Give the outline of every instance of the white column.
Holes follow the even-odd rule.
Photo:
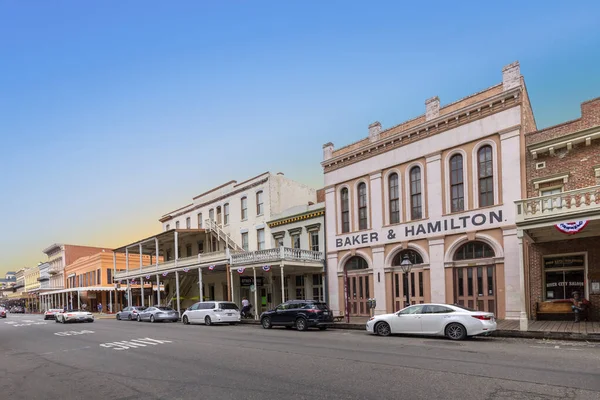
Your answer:
[[[372,276],[374,291],[373,295],[376,301],[375,315],[385,314],[387,312],[386,307],[386,300],[387,298],[384,265],[384,256],[385,246],[372,247],[373,261],[372,269],[373,271],[373,276]]]
[[[281,271],[281,286],[282,302],[283,304],[286,300],[285,299],[285,284],[284,267],[282,263],[280,267]]]
[[[199,279],[198,283],[199,287],[199,301],[203,301],[203,278],[202,269],[200,268],[198,268]]]
[[[81,305],[80,292],[81,291],[77,290],[77,295],[78,307],[79,311],[81,309]]]
[[[338,268],[338,253],[327,254],[327,276],[328,298],[328,304],[335,316],[340,315],[341,307],[339,300],[339,282],[337,274]]]
[[[112,290],[110,290],[109,293],[109,302],[108,309],[109,313],[112,313],[113,311]]]
[[[157,305],[160,305],[160,278],[158,273],[156,276],[157,294]]]
[[[181,317],[180,306],[180,295],[179,280],[179,276],[178,271],[175,271],[176,283],[176,287],[177,305],[177,311],[179,315],[179,317]],[[175,234],[177,235],[177,231]]]
[[[527,310],[528,308],[527,303],[525,281],[525,263],[524,259],[523,238],[523,233],[522,229],[517,229],[517,240],[519,248],[519,268],[520,290],[520,303],[521,307],[520,318],[520,331],[528,331],[528,324],[529,320]]]
[[[427,214],[431,220],[442,217],[442,190],[443,188],[441,184],[442,180],[441,167],[441,153],[436,154],[433,154],[426,157],[426,178],[427,186],[426,190],[427,200]]]
[[[130,285],[130,281],[128,278],[126,281],[127,285],[126,287],[127,297],[127,301],[128,307],[130,307],[132,306],[131,291]]]
[[[446,303],[446,287],[445,276],[444,253],[444,239],[429,239],[429,252],[430,274],[431,301],[434,303]]]
[[[144,289],[144,277],[142,276],[140,277],[141,297],[141,306],[143,307],[145,306]],[[143,268],[143,250],[141,242],[139,245],[139,252],[140,260],[139,258],[140,269],[140,273],[142,272]]]
[[[371,210],[371,220],[368,225],[370,229],[379,229],[383,224],[382,201],[382,174],[380,171],[370,175],[370,185],[369,196],[370,194],[369,206]]]
[[[128,274],[129,270],[129,257],[128,248],[125,249],[126,261],[126,271]]]
[[[326,247],[324,250],[327,261],[327,277],[326,281],[327,287],[327,295],[328,305],[336,317],[340,311],[338,281],[337,273],[338,269],[338,256],[335,244],[336,233],[341,220],[336,214],[336,204],[335,187],[332,186],[325,189],[325,200],[326,210],[325,219],[327,228],[324,233],[326,239],[325,243]]]
[[[234,289],[233,276],[232,272],[232,269],[233,268],[229,267],[230,278],[231,288],[231,301],[234,302],[235,302]]]
[[[254,309],[255,307],[254,315],[254,319],[257,320],[259,318],[257,310],[258,310],[258,304],[257,306],[258,301],[258,297],[257,295],[258,289],[256,273],[256,268],[254,267],[252,268],[253,272],[253,276],[254,292]]]
[[[505,294],[505,299],[506,319],[521,319],[521,313],[527,309],[522,309],[522,305],[525,300],[520,298],[525,294],[521,289],[522,283],[524,287],[523,259],[521,255],[522,251],[517,236],[517,229],[507,229],[503,231],[504,255],[504,270],[505,280],[504,284]],[[523,275],[523,280],[520,279]]]

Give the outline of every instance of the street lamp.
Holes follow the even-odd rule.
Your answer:
[[[410,306],[409,291],[409,278],[408,274],[410,273],[413,263],[409,260],[408,254],[405,254],[402,261],[400,265],[402,272],[406,275],[406,279],[407,285],[405,293],[406,297],[406,306]]]

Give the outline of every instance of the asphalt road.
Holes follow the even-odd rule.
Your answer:
[[[256,399],[487,399],[491,400],[534,399],[600,399],[600,345],[577,342],[556,342],[492,338],[479,338],[458,343],[442,339],[403,337],[373,337],[363,332],[337,330],[300,332],[281,329],[265,330],[258,326],[185,326],[179,323],[154,324],[109,320],[65,325],[43,320],[39,315],[10,315],[0,321],[0,399],[61,399]]]

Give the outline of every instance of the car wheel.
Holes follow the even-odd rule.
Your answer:
[[[55,318],[55,323],[59,323],[60,322],[59,319]]]
[[[451,323],[446,327],[445,332],[446,337],[447,337],[452,340],[462,340],[466,338],[467,334],[466,330],[464,326],[458,323]]]
[[[206,326],[210,326],[212,323],[210,316],[206,316],[204,322],[205,320],[205,324]]]
[[[150,322],[152,323],[156,322],[155,321],[154,315],[151,315],[150,318]]]
[[[321,326],[320,325],[319,330],[323,331],[327,330],[327,326]]]
[[[380,336],[389,336],[391,333],[390,325],[385,322],[379,322],[375,327],[375,332]]]
[[[184,316],[182,320],[183,324],[188,325],[189,323],[188,317],[186,316]]]
[[[132,321],[132,316],[130,315],[132,314],[128,315],[128,321]]]
[[[121,320],[120,315],[121,314],[117,314],[116,317],[117,320]]]
[[[297,319],[295,324],[298,331],[305,331],[308,329],[308,325],[306,319],[305,319],[301,317]]]
[[[141,322],[141,318],[139,314],[137,317],[137,322]]]
[[[261,324],[264,329],[271,329],[272,327],[272,325],[270,317],[265,317],[261,320]]]

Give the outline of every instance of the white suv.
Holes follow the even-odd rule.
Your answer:
[[[182,316],[182,321],[184,324],[203,323],[206,325],[211,325],[215,323],[223,323],[236,324],[240,322],[241,318],[239,308],[235,303],[223,301],[208,301],[196,303],[187,309]]]

